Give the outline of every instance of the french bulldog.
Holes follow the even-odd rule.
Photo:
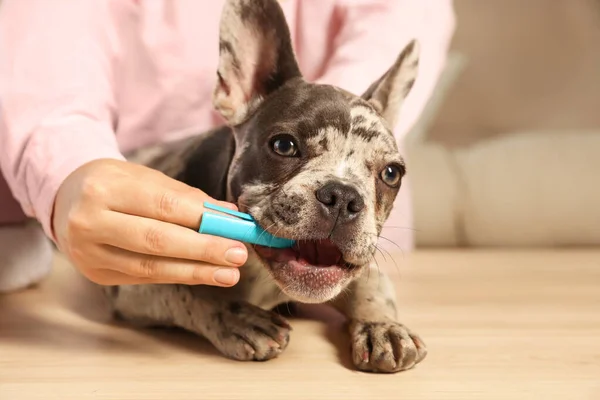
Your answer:
[[[241,272],[240,282],[232,288],[176,285],[136,285],[105,288],[114,311],[120,318],[137,324],[179,327],[207,338],[224,356],[237,360],[265,361],[279,356],[288,346],[291,327],[282,316],[272,311],[279,304],[293,302],[330,304],[344,314],[349,322],[353,363],[359,371],[390,373],[410,369],[425,358],[426,348],[422,340],[397,320],[394,286],[373,264],[378,236],[391,211],[405,172],[405,166],[392,133],[401,106],[418,76],[419,44],[414,40],[403,50],[393,65],[359,97],[337,87],[307,82],[302,76],[292,47],[289,29],[277,0],[230,0],[225,3],[220,22],[218,80],[213,97],[213,104],[227,122],[225,126],[173,143],[152,148],[144,163],[217,199],[235,203],[241,211],[250,213],[262,228],[273,235],[295,240],[297,244],[288,250],[248,245],[249,257]]]

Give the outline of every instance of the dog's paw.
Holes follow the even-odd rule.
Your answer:
[[[213,343],[226,357],[241,361],[265,361],[276,357],[288,346],[291,328],[287,321],[279,315],[244,302],[230,303],[224,310],[215,314],[216,335]]]
[[[419,337],[397,322],[386,322],[352,321],[350,328],[352,347],[352,355],[354,364],[359,370],[371,372],[388,373],[398,372],[412,368],[424,359],[427,353],[425,345]]]

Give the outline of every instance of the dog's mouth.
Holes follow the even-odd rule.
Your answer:
[[[291,248],[283,249],[279,249],[260,246],[256,246],[257,253],[266,260],[278,262],[288,262],[295,261],[303,265],[307,265],[319,268],[335,266],[341,266],[346,264],[344,260],[343,255],[336,244],[328,239],[323,240],[305,240],[299,241]]]
[[[341,288],[342,284],[351,277],[356,266],[345,261],[342,252],[334,242],[328,239],[321,240],[299,240],[292,248],[282,249],[271,248],[260,246],[255,247],[257,254],[264,259],[273,276],[283,290],[293,297],[306,302],[319,302],[327,300],[332,296],[327,293],[336,294]]]

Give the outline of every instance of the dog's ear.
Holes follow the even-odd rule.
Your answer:
[[[388,123],[392,130],[395,126],[396,122],[402,104],[412,88],[417,77],[420,51],[419,44],[416,40],[412,40],[404,49],[391,67],[378,80],[374,82],[362,96],[362,98],[369,101],[378,111]]]
[[[230,125],[240,124],[252,113],[265,97],[280,87],[286,82],[301,75],[292,47],[289,29],[283,12],[277,0],[227,0],[221,16],[220,27],[218,82],[213,95],[213,104]]]

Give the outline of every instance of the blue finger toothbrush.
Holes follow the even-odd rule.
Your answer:
[[[251,215],[205,202],[204,207],[210,210],[217,211],[224,214],[205,211],[202,216],[199,233],[212,235],[273,248],[289,248],[296,244],[294,240],[276,237],[267,232],[261,228]]]

